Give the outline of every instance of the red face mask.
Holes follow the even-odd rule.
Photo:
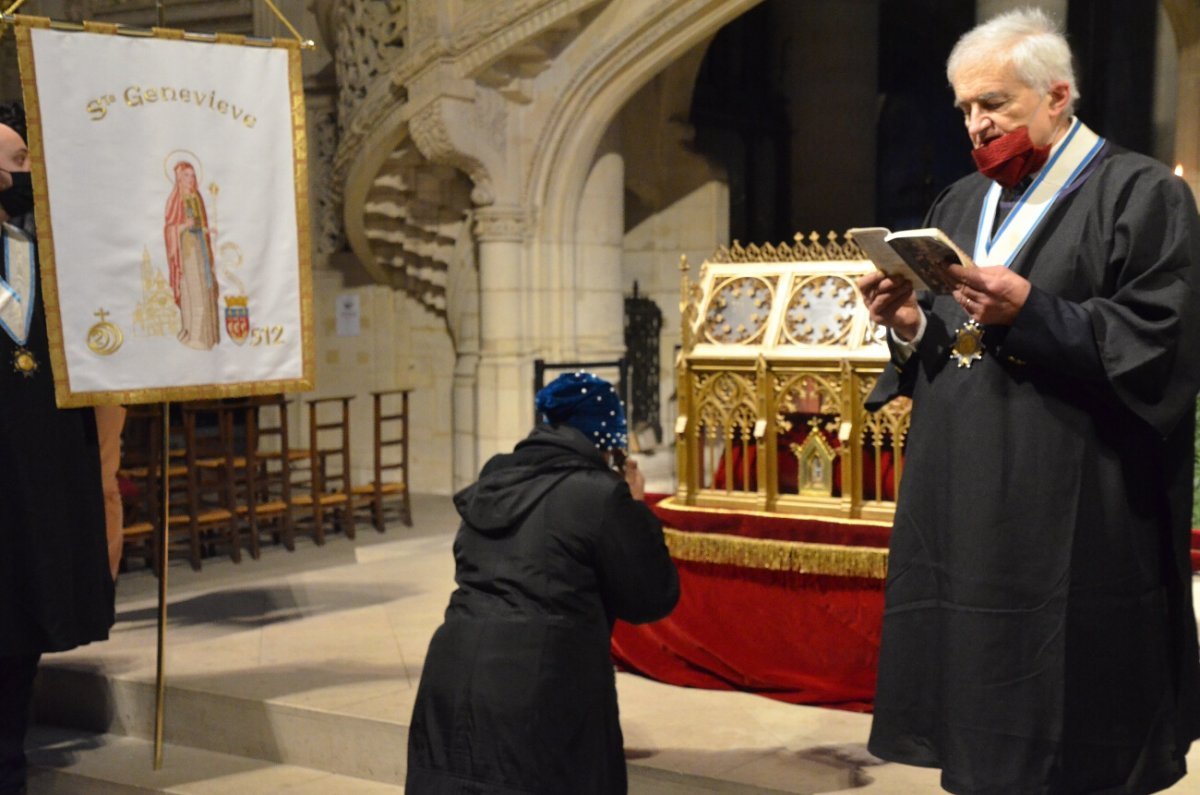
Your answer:
[[[1047,160],[1051,149],[1049,144],[1043,147],[1035,147],[1030,139],[1027,127],[1022,126],[993,140],[981,147],[971,151],[979,172],[1007,188],[1013,188],[1027,176],[1041,168]]]

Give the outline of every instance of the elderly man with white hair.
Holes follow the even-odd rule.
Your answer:
[[[1185,754],[1200,731],[1200,669],[1187,549],[1192,502],[1194,406],[1200,383],[1200,224],[1191,191],[1162,164],[1105,141],[1074,116],[1076,89],[1069,47],[1054,22],[1041,11],[1027,9],[998,16],[961,37],[946,66],[979,171],[950,186],[935,202],[926,224],[944,229],[981,267],[955,270],[952,296],[915,295],[908,282],[876,274],[859,281],[874,320],[889,327],[893,358],[868,403],[874,409],[900,394],[914,399],[907,460],[892,538],[876,707],[869,749],[887,760],[942,769],[942,786],[953,793],[1148,793],[1167,788],[1186,774]]]

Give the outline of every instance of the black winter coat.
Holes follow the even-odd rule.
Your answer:
[[[614,619],[643,623],[667,616],[678,600],[678,577],[663,540],[660,524],[580,432],[567,426],[538,427],[509,454],[496,456],[485,465],[478,482],[454,497],[463,521],[454,545],[457,588],[428,651],[410,726],[406,791],[418,795],[433,793],[625,793],[627,786],[614,676],[608,648]]]

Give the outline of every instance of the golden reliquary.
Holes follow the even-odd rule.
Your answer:
[[[901,478],[910,407],[908,399],[895,400],[875,414],[862,407],[889,358],[884,329],[872,323],[855,281],[874,267],[849,236],[840,244],[832,231],[823,243],[816,232],[791,244],[722,248],[701,265],[698,282],[690,280],[686,256],[682,261],[682,348],[677,364],[679,414],[676,424],[678,489],[675,500],[686,505],[849,519],[891,520]]]

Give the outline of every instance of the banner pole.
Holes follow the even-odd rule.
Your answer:
[[[159,572],[158,597],[157,652],[153,770],[160,770],[162,766],[165,707],[165,640],[167,617],[167,592],[170,507],[170,401],[163,402],[162,451],[162,518],[157,562]]]
[[[165,401],[163,405],[162,456],[163,487],[162,492],[163,515],[162,520],[162,535],[159,547],[159,562],[157,647],[153,768],[156,772],[162,768],[165,715],[165,640],[167,617],[167,584],[169,555],[170,519],[170,401]],[[166,19],[164,0],[156,0],[157,27],[164,28]]]
[[[42,22],[37,26],[59,31],[86,32],[96,27],[102,28],[103,32],[138,38],[170,38],[198,42],[212,43],[224,40],[250,46],[295,46],[300,50],[318,50],[317,44],[313,40],[301,38],[298,33],[295,41],[285,38],[261,37],[237,34],[220,34],[213,32],[195,32],[167,29],[161,24],[155,28],[143,28],[126,24],[97,23],[90,21],[79,22],[58,20],[38,17],[27,17]],[[17,24],[18,20],[27,18],[11,13],[28,0],[16,0],[8,9],[0,13],[0,36],[3,35],[4,26]],[[290,31],[296,30],[273,5],[273,10]],[[160,12],[159,19],[164,19]]]
[[[302,49],[315,49],[316,45],[312,40],[306,40],[279,9],[272,0],[263,0],[266,4],[287,29],[291,32]]]

